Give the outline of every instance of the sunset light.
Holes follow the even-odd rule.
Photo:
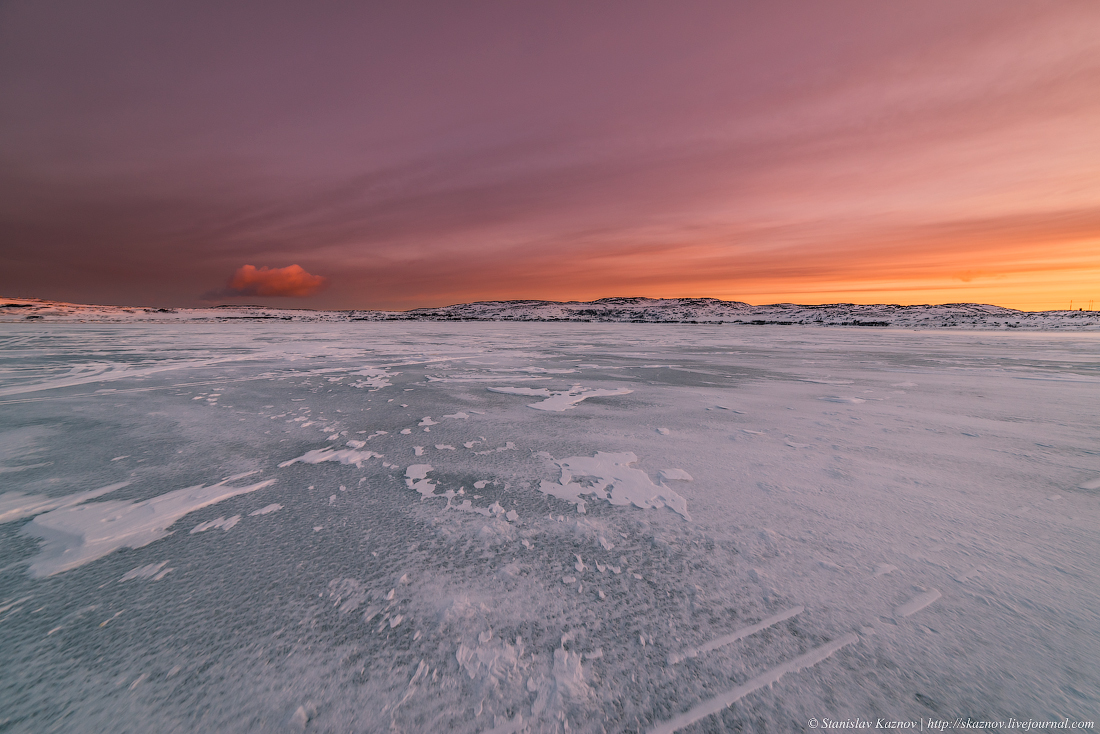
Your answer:
[[[237,298],[274,305],[289,297],[306,308],[412,308],[490,299],[708,296],[749,302],[990,303],[1028,310],[1059,309],[1100,297],[1100,141],[1100,14],[1090,2],[845,2],[767,3],[336,4],[319,13],[292,3],[239,6],[115,2],[71,5],[57,13],[38,3],[9,3],[0,8],[0,142],[0,290],[10,295],[96,303],[196,306]],[[283,268],[292,263],[328,282],[328,288],[223,288],[227,278],[245,266]]]

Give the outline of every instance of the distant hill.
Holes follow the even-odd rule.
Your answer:
[[[517,301],[489,301],[404,311],[327,311],[227,305],[205,308],[172,309],[74,304],[34,299],[0,298],[0,322],[51,321],[109,323],[142,322],[146,323],[211,322],[275,320],[306,322],[387,321],[607,322],[728,324],[741,326],[778,325],[959,329],[1100,330],[1100,312],[1086,311],[1025,312],[991,305],[967,304],[919,305],[915,306],[839,304],[813,305],[779,304],[756,306],[741,302],[712,299],[656,299],[636,297],[612,297],[589,302]]]

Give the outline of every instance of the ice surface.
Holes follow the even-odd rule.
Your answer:
[[[762,325],[410,322],[323,320],[316,313],[212,310],[222,321],[138,313],[174,323],[82,323],[42,319],[0,326],[0,458],[0,729],[22,732],[266,731],[483,732],[805,731],[808,719],[895,718],[1085,718],[1100,706],[1100,560],[1100,457],[1094,439],[1100,380],[1100,333],[989,331],[998,311],[962,331]],[[605,306],[628,316],[656,306],[639,302]],[[869,317],[854,307],[824,315],[834,320]],[[966,309],[922,311],[946,322]],[[568,410],[528,410],[546,400]]]

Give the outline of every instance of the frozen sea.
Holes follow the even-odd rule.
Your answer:
[[[619,732],[806,731],[810,721],[1095,720],[1100,708],[1100,333],[911,331],[889,329],[571,323],[258,323],[218,324],[0,324],[0,732]]]

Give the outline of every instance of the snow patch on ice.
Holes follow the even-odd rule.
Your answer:
[[[546,388],[500,387],[486,388],[491,392],[515,395],[545,397],[543,401],[536,403],[529,404],[528,407],[538,410],[558,412],[574,408],[578,404],[587,398],[624,395],[634,391],[627,388],[608,389],[584,388],[579,385],[575,385],[567,391],[552,391]]]
[[[363,378],[351,384],[355,388],[369,388],[373,392],[392,385],[388,378],[401,373],[388,373],[385,369],[370,367],[364,367],[363,369],[350,374]]]
[[[233,497],[257,491],[274,483],[271,479],[244,486],[229,486],[229,484],[253,473],[247,472],[210,486],[198,485],[177,490],[146,500],[136,502],[110,501],[58,508],[35,518],[22,529],[24,533],[44,540],[41,549],[30,565],[29,572],[35,578],[46,577],[81,566],[105,556],[121,548],[139,548],[170,535],[168,528],[185,515]]]
[[[284,468],[299,462],[307,464],[318,464],[324,462],[331,461],[347,465],[354,464],[357,468],[361,468],[363,462],[372,458],[383,458],[383,455],[368,451],[361,452],[353,448],[337,450],[330,447],[312,450],[301,456],[282,462],[277,466]]]
[[[408,467],[406,471],[406,483],[409,488],[415,490],[421,494],[423,498],[434,497],[436,485],[431,480],[427,479],[428,473],[434,470],[432,466],[428,464],[416,464]]]
[[[558,483],[542,481],[539,487],[540,491],[576,504],[579,512],[585,512],[585,495],[600,499],[605,499],[614,505],[633,505],[642,508],[654,508],[667,507],[687,519],[691,519],[685,498],[663,485],[655,485],[644,471],[629,466],[639,460],[633,452],[617,453],[597,452],[594,457],[571,457],[554,462],[561,468],[561,477]]]
[[[155,581],[161,580],[166,575],[174,569],[170,568],[162,570],[168,561],[150,564],[133,569],[122,576],[119,583],[136,579],[151,579]]]
[[[249,516],[259,516],[268,514],[283,509],[282,505],[275,503],[273,503],[249,513]]]
[[[41,495],[28,495],[18,492],[8,492],[0,495],[0,523],[6,523],[57,509],[74,506],[127,486],[130,482],[126,481],[87,491],[61,497],[48,497]]]
[[[223,516],[211,521],[203,522],[197,525],[191,530],[189,534],[196,534],[207,530],[219,528],[225,531],[229,530],[239,523],[242,516],[238,514],[227,519]]]

